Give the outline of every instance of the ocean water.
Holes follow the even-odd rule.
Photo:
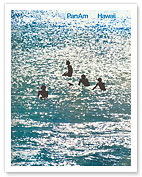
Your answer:
[[[64,166],[68,165],[91,166],[131,166],[131,18],[128,16],[124,18],[108,19],[97,20],[97,18],[83,19],[65,19],[66,11],[22,11],[16,10],[11,12],[11,166]],[[37,94],[43,84],[45,84],[49,93],[49,98],[45,100],[41,100],[37,98]],[[70,79],[61,75],[67,70],[66,60],[69,60],[73,68],[73,75]],[[85,74],[91,85],[89,88],[77,85],[82,74]],[[98,88],[91,90],[95,86],[99,77],[101,77],[106,86],[106,91],[102,91]],[[68,82],[75,83],[71,88]]]

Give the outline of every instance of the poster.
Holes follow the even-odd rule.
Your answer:
[[[5,168],[7,172],[112,172],[137,172],[137,61],[137,8],[135,4],[50,4],[5,4],[5,56],[5,105],[5,136],[6,140],[5,145]]]

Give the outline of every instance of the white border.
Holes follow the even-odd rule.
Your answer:
[[[137,172],[137,5],[135,4],[5,4],[5,94],[5,150],[5,171],[8,172]],[[131,116],[132,114],[131,123],[131,144],[132,142],[131,149],[131,166],[74,166],[64,166],[66,167],[58,166],[51,167],[49,166],[41,166],[43,167],[38,166],[34,167],[35,166],[11,166],[11,10],[34,10],[36,9],[40,9],[44,10],[48,9],[53,10],[65,10],[63,9],[70,10],[110,10],[131,10],[131,28],[132,26],[131,35],[132,33],[131,42],[131,47],[132,53],[131,62],[132,69],[131,80],[131,92],[132,90],[131,99]]]

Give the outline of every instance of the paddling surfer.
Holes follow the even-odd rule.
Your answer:
[[[98,82],[94,88],[91,90],[93,90],[98,86],[99,86],[101,90],[105,91],[106,90],[105,85],[106,84],[102,82],[102,78],[98,78]]]

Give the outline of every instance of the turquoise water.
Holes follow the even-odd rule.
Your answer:
[[[11,70],[11,161],[11,166],[62,166],[69,165],[92,166],[131,166],[131,67],[131,37],[130,18],[108,20],[107,24],[102,20],[94,18],[88,20],[84,19],[80,21],[75,19],[71,21],[64,20],[66,11],[59,12],[57,11],[12,11],[11,16]],[[42,84],[45,84],[49,93],[49,98],[43,101],[37,98],[37,94]],[[82,74],[85,74],[91,85],[88,89],[77,85]],[[63,77],[62,75],[67,69],[66,60],[70,61],[74,71],[72,78]],[[105,93],[98,88],[91,90],[96,83],[98,77],[102,77],[103,81],[107,87]],[[69,82],[74,83],[74,86],[69,87]]]

